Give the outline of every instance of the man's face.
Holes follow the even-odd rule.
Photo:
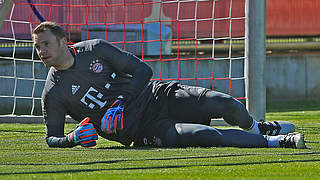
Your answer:
[[[38,55],[42,61],[47,67],[54,66],[60,66],[59,61],[61,61],[61,56],[63,52],[63,46],[65,45],[63,39],[59,40],[60,42],[59,44],[58,41],[55,35],[51,33],[50,29],[45,31],[38,34],[33,34],[33,39],[35,47],[37,51]]]

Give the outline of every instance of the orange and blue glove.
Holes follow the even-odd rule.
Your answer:
[[[84,147],[92,147],[97,145],[96,141],[98,138],[97,132],[96,131],[92,123],[89,123],[90,119],[91,118],[87,117],[77,125],[76,129],[74,131],[67,135],[70,142],[74,142],[75,144],[80,145]]]
[[[117,130],[118,131],[123,129],[123,116],[124,106],[122,101],[120,100],[116,100],[109,108],[101,120],[101,130],[107,134],[117,134]]]

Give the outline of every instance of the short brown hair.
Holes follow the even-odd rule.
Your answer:
[[[65,34],[65,32],[61,26],[56,23],[48,21],[44,22],[43,22],[36,27],[32,32],[32,34],[38,34],[42,32],[50,30],[52,34],[54,34],[56,37],[58,41],[60,39],[66,37]]]

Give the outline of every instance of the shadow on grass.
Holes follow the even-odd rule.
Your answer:
[[[0,129],[0,132],[5,132],[20,133],[26,133],[39,134],[43,134],[46,132],[35,131],[21,130],[8,130]]]
[[[190,167],[192,166],[182,165],[177,165],[175,166],[163,166],[145,167],[141,167],[123,168],[117,168],[99,169],[75,169],[69,170],[51,171],[44,171],[26,172],[6,173],[0,173],[0,177],[2,175],[10,175],[27,174],[48,174],[65,173],[70,173],[87,172],[105,171],[111,171],[128,170],[136,170],[153,169],[162,169],[179,168],[186,167]]]
[[[284,160],[272,161],[252,162],[236,163],[226,163],[214,165],[215,166],[232,166],[247,165],[251,165],[268,164],[275,164],[286,163],[303,162],[319,162],[320,160],[320,159],[306,159],[302,160]]]
[[[227,166],[234,166],[251,165],[272,164],[294,163],[307,162],[319,162],[320,160],[320,159],[304,159],[300,160],[288,160],[268,161],[247,162],[241,163],[231,163],[211,164],[207,164],[187,165],[175,165],[163,166],[143,167],[135,167],[119,168],[115,168],[95,169],[74,169],[66,170],[48,171],[44,171],[24,172],[2,173],[0,173],[0,177],[2,175],[9,175],[30,174],[47,174],[68,173],[88,172],[105,171],[115,171],[136,170],[165,169],[177,168],[194,167],[211,167],[218,166],[216,167]],[[152,160],[156,160],[158,159],[154,159]],[[177,158],[180,159],[182,158]],[[87,164],[82,164],[85,165]]]
[[[55,165],[59,166],[64,165],[82,165],[105,164],[109,164],[123,162],[146,161],[156,161],[173,160],[196,159],[214,158],[229,157],[251,156],[266,155],[288,155],[292,156],[307,155],[320,155],[320,152],[305,152],[301,153],[281,153],[277,154],[271,153],[259,153],[237,154],[216,155],[210,156],[196,156],[178,157],[156,158],[134,159],[123,159],[119,160],[101,161],[88,162],[78,163],[0,163],[0,165],[9,165],[30,166],[40,166]],[[208,166],[229,166],[250,165],[261,164],[280,163],[303,162],[316,162],[320,161],[320,159],[313,159],[311,160],[286,160],[258,162],[233,163],[227,163],[207,165],[206,164],[202,165],[187,165],[165,166],[143,167],[120,168],[98,169],[78,169],[54,171],[45,171],[23,172],[1,173],[0,172],[0,176],[3,175],[32,174],[53,173],[66,173],[87,172],[102,171],[125,170],[132,170],[155,169],[161,169],[180,168],[185,167]]]

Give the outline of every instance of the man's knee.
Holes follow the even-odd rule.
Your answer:
[[[163,146],[168,147],[177,147],[177,143],[178,145],[177,140],[179,135],[178,133],[175,125],[171,125],[173,126],[170,126],[165,136],[165,137],[164,141]]]
[[[224,100],[222,100],[226,110],[227,111],[235,112],[236,111],[244,111],[245,109],[245,108],[244,104],[240,102],[240,101],[236,99],[231,96],[227,96],[222,99]]]

